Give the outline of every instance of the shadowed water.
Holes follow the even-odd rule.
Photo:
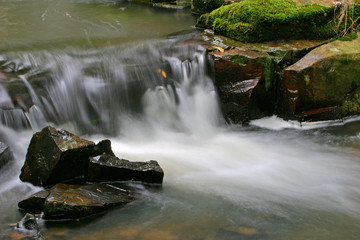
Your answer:
[[[113,151],[118,157],[138,161],[157,160],[166,172],[162,188],[133,184],[143,195],[139,200],[95,218],[69,223],[39,221],[41,232],[48,239],[202,239],[206,240],[261,239],[358,239],[360,219],[360,122],[356,120],[304,126],[272,117],[255,121],[248,127],[226,125],[222,118],[207,56],[204,48],[184,39],[165,39],[165,35],[178,30],[190,29],[193,22],[176,12],[155,12],[152,8],[124,3],[97,1],[0,1],[1,10],[8,9],[8,24],[15,22],[15,16],[28,13],[21,22],[37,25],[48,22],[46,34],[39,33],[16,42],[20,34],[26,34],[25,28],[11,28],[8,33],[13,41],[2,38],[1,47],[5,50],[7,62],[17,62],[30,69],[24,72],[12,72],[14,78],[2,80],[0,102],[9,106],[1,112],[2,119],[17,118],[11,111],[20,111],[19,119],[25,119],[27,126],[13,126],[1,120],[0,141],[4,141],[13,149],[16,161],[0,171],[0,232],[5,234],[10,224],[19,221],[24,214],[17,209],[17,202],[39,189],[18,179],[32,133],[48,124],[60,127],[97,142],[105,138],[111,138]],[[23,107],[24,111],[11,109],[9,86],[14,83],[23,85],[29,97],[24,103],[36,104],[30,108]],[[125,35],[105,29],[116,27],[116,16],[130,10],[127,18],[119,18],[122,27],[129,30]],[[149,33],[131,24],[138,24],[134,14],[154,29]],[[35,2],[39,3],[36,11],[26,12]],[[83,29],[92,33],[90,43]],[[61,37],[54,35],[57,28],[61,30]],[[40,38],[48,39],[43,46]],[[108,39],[104,43],[95,39]],[[93,26],[92,31],[83,26]],[[174,22],[166,22],[169,17]]]

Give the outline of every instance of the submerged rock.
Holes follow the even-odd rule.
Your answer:
[[[80,185],[58,184],[49,189],[37,193],[18,203],[18,207],[36,212],[44,212],[44,219],[60,219],[64,220],[69,219],[77,219],[104,212],[105,211],[113,207],[128,203],[135,200],[135,199],[130,192],[117,186],[115,187],[110,184],[95,183],[95,184]]]
[[[162,169],[157,162],[153,160],[146,162],[132,162],[124,159],[120,159],[116,157],[107,154],[103,154],[98,156],[90,158],[87,176],[87,180],[93,182],[116,181],[139,181],[147,183],[157,183],[161,184],[163,181],[164,173]]]
[[[360,114],[359,102],[357,97],[357,93],[360,89],[360,71],[359,67],[360,59],[360,38],[352,41],[338,41],[332,42],[317,48],[312,51],[299,61],[285,69],[282,77],[279,82],[277,110],[278,115],[286,119],[296,119],[301,121],[310,120],[328,120],[337,119],[351,115]]]
[[[0,169],[9,162],[14,160],[13,155],[13,154],[10,149],[5,143],[1,142],[0,143]]]
[[[101,142],[97,145],[93,142],[81,138],[64,130],[49,126],[34,134],[29,145],[24,165],[21,170],[20,180],[29,182],[37,186],[41,186],[45,187],[51,185],[61,182],[83,177],[85,174],[89,157],[97,155],[106,152],[113,155],[110,145],[110,141],[105,141]]]
[[[20,239],[33,240],[42,240],[46,239],[41,235],[35,216],[31,214],[28,213],[16,224],[15,228],[8,232],[3,239],[6,240]]]

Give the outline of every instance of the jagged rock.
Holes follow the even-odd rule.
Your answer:
[[[37,186],[46,186],[53,185],[57,183],[83,177],[87,166],[89,156],[94,156],[103,152],[103,151],[113,155],[110,145],[110,141],[105,141],[101,142],[96,146],[94,142],[83,139],[64,130],[55,128],[50,126],[48,126],[34,134],[29,145],[24,165],[21,170],[20,180],[29,182]]]
[[[10,149],[5,143],[1,142],[0,143],[0,168],[1,168],[6,164],[11,161],[13,161],[13,154]]]
[[[209,53],[214,61],[215,81],[215,85],[218,91],[222,109],[224,116],[229,122],[236,123],[246,123],[250,120],[272,115],[275,111],[277,79],[279,74],[284,67],[292,64],[299,60],[310,51],[323,43],[320,41],[311,41],[295,40],[283,42],[249,43],[245,44],[222,36],[217,36],[211,31],[206,30],[200,36],[200,42],[209,49]]]
[[[107,154],[102,154],[102,155],[90,158],[88,170],[87,180],[92,182],[115,181],[129,181],[129,180],[145,182],[146,183],[162,183],[163,181],[164,172],[157,162],[153,160],[146,162],[131,162],[127,160],[118,158]]]
[[[41,235],[35,216],[31,214],[27,213],[16,225],[15,228],[8,232],[2,239],[7,240],[19,239],[28,240],[42,240],[46,239]]]
[[[355,107],[359,105],[360,101],[356,98],[356,92],[360,85],[360,70],[358,66],[360,62],[360,38],[352,41],[338,41],[332,42],[317,48],[312,51],[299,61],[285,69],[282,77],[279,82],[277,110],[278,115],[286,119],[294,119],[302,121],[327,120],[337,119],[351,115],[360,114],[360,108]]]
[[[117,186],[115,187],[110,184],[95,183],[95,184],[80,185],[58,184],[47,190],[42,191],[31,196],[29,198],[19,202],[18,207],[37,212],[44,212],[44,219],[77,219],[104,212],[105,211],[113,207],[128,203],[136,199],[130,193],[130,192]]]
[[[218,90],[223,112],[228,121],[234,123],[245,123],[252,119],[262,117],[261,114],[271,113],[273,108],[271,92],[271,87],[274,71],[274,65],[270,56],[265,53],[249,50],[233,49],[222,52],[213,53],[215,70],[215,84]]]

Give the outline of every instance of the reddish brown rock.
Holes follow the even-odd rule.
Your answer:
[[[221,53],[211,53],[214,59],[215,75],[215,82],[219,95],[223,112],[229,122],[238,123],[243,123],[255,118],[268,115],[273,111],[272,99],[273,99],[271,88],[274,71],[274,66],[272,60],[269,55],[255,51],[239,49],[226,50]]]
[[[96,183],[97,184],[78,185],[58,184],[51,188],[37,193],[18,203],[18,207],[36,212],[44,212],[44,218],[49,219],[76,219],[85,217],[103,212],[113,207],[125,204],[135,200],[128,190],[123,189],[118,186],[114,186],[110,184],[106,184]]]
[[[346,100],[357,91],[360,86],[360,68],[358,67],[360,63],[360,38],[352,41],[335,41],[315,49],[309,53],[299,61],[285,69],[282,77],[279,83],[278,96],[278,103],[277,114],[281,117],[288,119],[307,120],[325,120],[338,119],[350,114],[360,114],[360,109],[356,111],[347,110],[344,105]]]

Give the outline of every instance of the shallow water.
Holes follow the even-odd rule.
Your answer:
[[[0,125],[0,140],[10,145],[14,152],[16,161],[0,171],[0,230],[3,235],[25,214],[17,209],[17,202],[39,189],[18,179],[30,139],[34,131],[48,124],[55,125],[97,142],[105,138],[111,139],[113,150],[118,157],[138,161],[157,160],[164,169],[165,175],[163,187],[134,184],[141,194],[140,200],[96,217],[73,222],[47,222],[40,220],[41,231],[46,239],[202,239],[206,240],[259,239],[358,239],[360,232],[360,121],[354,118],[347,121],[302,125],[272,117],[254,121],[247,127],[226,125],[221,116],[215,91],[207,68],[205,51],[202,47],[174,39],[167,40],[165,36],[173,32],[192,28],[193,20],[187,12],[163,11],[124,2],[83,1],[0,1],[0,9],[6,12],[8,35],[1,35],[0,48],[9,59],[15,59],[32,68],[45,69],[51,79],[41,91],[33,85],[31,72],[23,75],[21,80],[34,86],[32,100],[38,106],[26,115],[33,129],[14,130],[6,126]],[[113,28],[106,22],[116,27],[116,18],[121,22],[123,31],[107,30]]]

